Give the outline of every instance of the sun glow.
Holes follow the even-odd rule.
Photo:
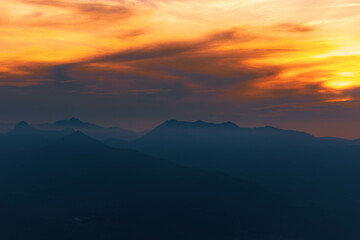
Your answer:
[[[345,89],[351,88],[351,87],[355,86],[360,85],[360,84],[353,81],[328,81],[330,82],[326,82],[325,85],[327,87],[340,90]]]

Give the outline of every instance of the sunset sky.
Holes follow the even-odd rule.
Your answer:
[[[32,122],[52,121],[73,116],[104,125],[116,125],[127,128],[141,130],[150,128],[167,119],[220,121],[232,121],[244,127],[269,125],[307,131],[317,136],[328,135],[360,139],[360,1],[353,0],[205,0],[1,0],[0,8],[0,123],[24,120]]]

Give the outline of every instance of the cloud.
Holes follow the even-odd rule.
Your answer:
[[[72,2],[53,0],[20,0],[25,4],[38,6],[39,12],[32,14],[23,16],[22,22],[17,23],[21,25],[41,27],[61,27],[71,29],[84,29],[85,26],[90,29],[107,24],[119,22],[123,22],[128,19],[136,15],[136,10],[124,6],[111,4],[89,2],[85,3],[77,2]],[[53,10],[49,12],[48,8],[53,8]]]
[[[360,3],[347,3],[343,4],[337,4],[325,6],[320,6],[316,8],[347,8],[356,7],[360,7]]]
[[[278,67],[267,67],[263,66],[259,67],[250,66],[244,62],[252,58],[256,59],[276,53],[290,50],[272,49],[232,51],[213,50],[227,41],[245,42],[250,40],[233,30],[220,33],[210,34],[205,38],[194,41],[161,43],[123,51],[93,58],[70,65],[71,71],[77,76],[73,79],[83,79],[83,81],[91,81],[91,85],[107,85],[114,88],[117,84],[121,90],[127,89],[131,92],[139,92],[140,88],[144,93],[146,89],[161,89],[168,91],[169,85],[181,83],[193,91],[211,94],[223,94],[235,86],[247,81],[254,81],[254,80],[275,75],[279,69]],[[238,35],[243,37],[234,37]]]
[[[311,32],[315,30],[314,27],[301,24],[294,24],[286,23],[284,24],[280,24],[275,26],[276,29],[278,29],[289,32],[293,32],[302,33]]]
[[[217,31],[209,34],[201,39],[189,41],[169,42],[158,43],[121,51],[64,64],[44,64],[39,66],[35,63],[27,63],[26,67],[17,67],[23,71],[22,79],[24,83],[28,83],[30,79],[39,79],[38,83],[43,84],[47,81],[53,81],[63,85],[70,84],[79,84],[84,87],[77,89],[86,93],[117,94],[155,94],[172,91],[177,86],[181,86],[194,94],[219,95],[226,95],[234,86],[238,87],[245,82],[275,75],[280,68],[263,66],[255,67],[244,63],[250,59],[260,58],[275,53],[291,51],[279,49],[254,49],[232,51],[217,49],[225,44],[234,42],[239,43],[252,42],[257,37],[238,28],[233,28],[225,31]],[[11,78],[17,78],[15,73]]]
[[[222,47],[234,44],[250,44],[262,38],[241,28],[232,28],[221,31],[215,31],[199,39],[178,42],[170,41],[151,44],[93,57],[78,61],[56,65],[51,64],[39,70],[34,62],[34,67],[27,70],[29,78],[49,79],[62,84],[76,83],[85,86],[78,90],[91,94],[158,94],[162,92],[168,92],[180,85],[193,94],[200,94],[219,98],[247,99],[254,92],[262,92],[261,97],[285,97],[281,92],[284,87],[274,86],[269,88],[259,87],[259,83],[265,82],[279,77],[286,67],[273,64],[250,64],[251,60],[270,58],[276,55],[292,52],[297,49],[264,48],[224,49]],[[296,86],[303,89],[303,86]]]
[[[127,30],[119,32],[120,33],[114,33],[115,37],[117,37],[121,39],[132,39],[143,35],[147,33],[147,30],[145,29],[130,29],[132,30]]]
[[[111,5],[99,3],[79,3],[62,1],[52,0],[22,0],[22,2],[35,5],[53,7],[65,9],[89,16],[93,18],[96,17],[106,18],[110,17],[113,18],[115,14],[119,19],[130,16],[134,13],[132,10],[123,6],[115,5]]]
[[[167,41],[130,48],[124,50],[96,56],[91,56],[85,59],[62,64],[52,64],[40,66],[28,63],[28,68],[22,70],[26,73],[23,77],[24,86],[30,82],[35,82],[39,84],[48,84],[45,82],[54,82],[66,90],[74,86],[73,91],[77,91],[81,94],[96,95],[140,95],[157,96],[171,92],[181,86],[183,97],[188,98],[193,95],[201,96],[205,99],[210,97],[212,102],[224,99],[230,99],[234,102],[254,101],[268,99],[277,99],[281,101],[297,98],[312,99],[319,102],[342,98],[341,94],[332,92],[326,87],[321,79],[333,78],[331,71],[321,70],[323,63],[310,62],[306,64],[278,64],[270,59],[296,52],[302,53],[298,49],[270,47],[252,48],[240,48],[236,46],[256,43],[258,41],[263,41],[263,36],[250,33],[242,28],[232,28],[225,30],[212,32],[198,39],[183,41]],[[281,28],[295,28],[291,24]],[[15,75],[6,79],[19,78]],[[234,48],[226,48],[235,44]],[[32,79],[37,81],[28,81]]]

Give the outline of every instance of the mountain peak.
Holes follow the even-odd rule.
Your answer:
[[[162,124],[175,124],[180,122],[180,121],[173,119],[169,119],[171,120],[167,120]]]
[[[70,122],[83,123],[80,119],[73,117],[68,120]]]
[[[30,124],[26,123],[28,122],[22,121],[18,123],[17,123],[14,128],[13,131],[16,131],[14,130],[18,131],[31,130],[35,130],[35,128],[31,127]]]
[[[23,121],[21,121],[15,125],[13,129],[10,133],[15,134],[30,134],[37,133],[40,131],[30,126],[27,122]]]
[[[236,124],[232,122],[228,121],[229,122],[224,122],[219,125],[221,125],[228,128],[238,128],[240,127]]]
[[[158,126],[157,128],[167,128],[171,127],[169,128],[175,127],[181,124],[182,122],[172,119],[171,120],[167,120]]]
[[[199,124],[205,124],[207,123],[201,120],[198,120],[194,123]]]
[[[23,121],[20,122],[15,125],[15,128],[31,128],[31,127],[27,122]]]
[[[61,120],[54,123],[54,125],[58,127],[75,128],[75,129],[78,128],[100,128],[97,125],[84,122],[77,118],[73,117],[67,120]]]
[[[80,120],[80,119],[73,117],[67,120],[62,120],[55,122],[57,123],[64,124],[62,123],[73,124],[83,124],[85,123]]]

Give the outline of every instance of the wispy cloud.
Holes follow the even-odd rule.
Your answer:
[[[79,2],[73,2],[53,0],[46,1],[40,0],[22,0],[23,3],[40,7],[54,8],[54,13],[49,15],[47,14],[42,14],[39,12],[24,16],[25,24],[31,26],[39,26],[77,28],[87,25],[89,29],[93,28],[94,26],[106,24],[122,21],[131,17],[135,14],[134,10],[124,6],[90,2],[85,3]]]
[[[320,6],[316,8],[347,8],[356,7],[360,7],[360,3],[347,3],[343,4],[336,4],[332,5]]]
[[[303,24],[294,24],[286,23],[284,24],[280,24],[275,27],[279,29],[280,30],[282,30],[290,32],[295,32],[304,33],[313,31],[316,29],[312,26],[308,26]]]
[[[80,3],[64,1],[52,0],[22,0],[22,2],[29,4],[33,4],[35,5],[53,7],[65,9],[93,17],[98,17],[103,18],[114,17],[115,14],[119,19],[130,16],[132,12],[130,9],[123,6],[117,5],[113,5],[98,3]]]

